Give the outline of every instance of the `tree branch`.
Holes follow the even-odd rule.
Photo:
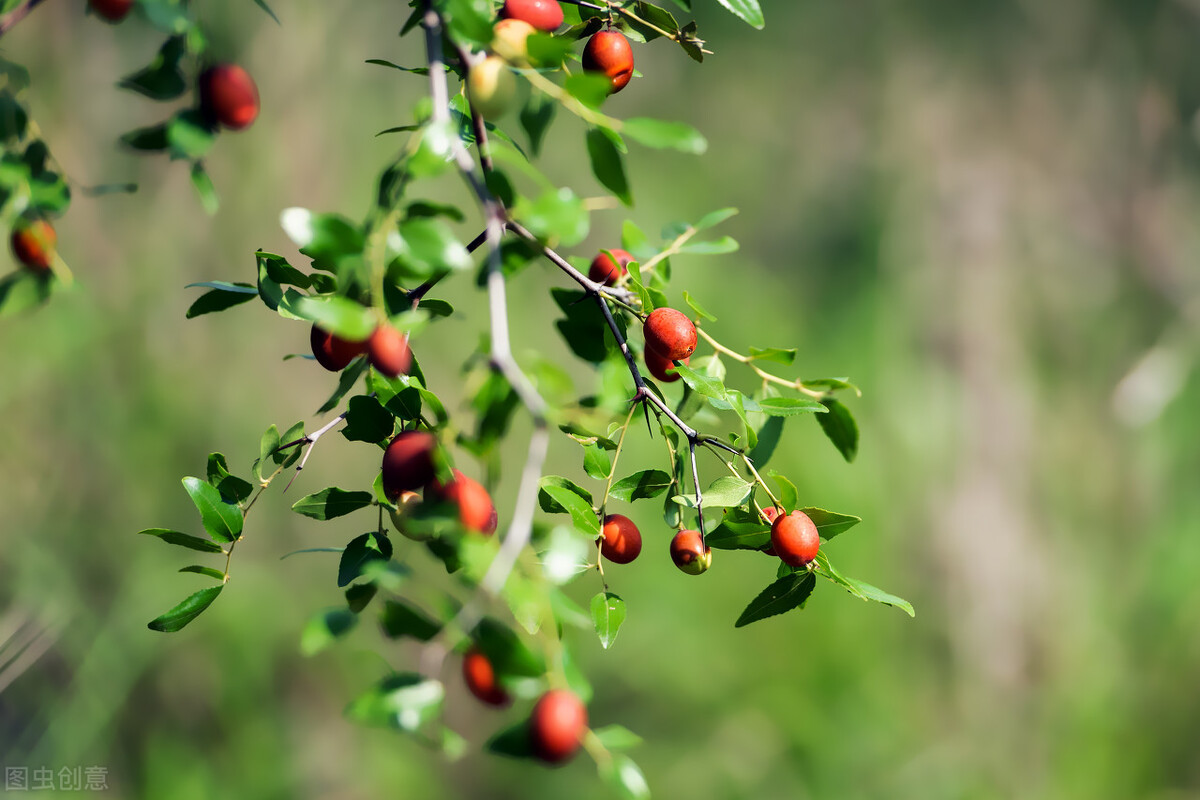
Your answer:
[[[6,33],[23,19],[36,7],[41,4],[44,0],[26,0],[22,4],[0,18],[0,36]]]

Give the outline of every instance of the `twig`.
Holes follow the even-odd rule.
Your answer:
[[[0,36],[6,33],[23,19],[37,6],[41,4],[44,0],[25,0],[27,1],[0,18]]]

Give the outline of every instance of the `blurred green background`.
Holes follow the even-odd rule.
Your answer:
[[[613,115],[689,120],[711,144],[703,158],[630,148],[635,221],[647,231],[730,204],[742,212],[722,228],[743,244],[733,256],[676,258],[673,301],[684,287],[721,318],[709,328],[729,346],[799,346],[802,376],[849,375],[865,392],[850,403],[863,430],[859,460],[846,465],[810,419],[790,419],[773,466],[796,478],[803,502],[863,516],[863,525],[826,548],[840,568],[913,601],[916,620],[821,584],[807,609],[735,631],[732,621],[775,571],[768,558],[721,551],[703,579],[681,575],[670,563],[656,504],[636,508],[648,553],[609,576],[631,611],[614,649],[604,653],[590,633],[573,639],[597,690],[592,723],[622,722],[647,738],[635,754],[658,798],[1183,798],[1200,796],[1200,491],[1200,384],[1191,372],[1198,344],[1200,5],[1192,0],[940,0],[766,3],[767,29],[756,33],[707,0],[694,13],[715,56],[698,66],[665,41],[635,48],[641,77],[607,105]],[[423,80],[363,63],[369,57],[417,65],[418,40],[395,38],[406,9],[386,3],[277,2],[281,28],[246,0],[199,3],[221,54],[244,64],[259,81],[264,112],[250,131],[221,137],[208,163],[224,202],[215,218],[203,214],[182,166],[119,151],[118,134],[165,117],[162,107],[114,89],[116,79],[149,61],[157,38],[136,18],[114,29],[84,15],[82,0],[46,3],[3,39],[4,55],[31,68],[33,113],[59,161],[78,184],[138,180],[137,195],[76,200],[58,226],[61,251],[81,282],[40,310],[0,323],[0,409],[6,428],[0,463],[0,641],[15,664],[0,672],[0,764],[106,768],[110,795],[134,798],[610,798],[585,756],[556,771],[484,756],[476,746],[520,710],[497,714],[464,697],[449,663],[449,719],[476,745],[461,763],[447,764],[396,733],[357,727],[340,716],[345,703],[389,668],[411,666],[415,654],[362,625],[346,643],[308,659],[298,653],[299,632],[310,615],[341,602],[333,555],[279,556],[300,547],[338,546],[362,530],[362,519],[319,524],[288,511],[295,498],[328,485],[366,488],[378,469],[378,451],[333,437],[323,443],[287,497],[270,490],[252,515],[226,591],[202,619],[172,637],[147,631],[145,623],[204,582],[176,572],[188,555],[134,534],[143,527],[198,528],[179,477],[203,473],[207,453],[219,449],[245,475],[265,426],[312,418],[335,381],[308,361],[280,359],[307,349],[308,329],[253,305],[185,322],[194,280],[252,280],[255,247],[295,255],[277,220],[289,205],[362,216],[377,172],[400,141],[374,133],[406,122]],[[444,290],[460,312],[421,337],[415,348],[437,392],[461,400],[460,368],[485,326],[482,301],[466,277]],[[553,269],[537,266],[510,286],[518,357],[559,356],[547,287],[567,284]],[[595,196],[579,124],[560,116],[540,164],[553,179]],[[626,211],[598,211],[578,257],[616,245]],[[575,444],[554,439],[549,469],[585,482]],[[529,425],[518,422],[504,466],[511,477],[521,461]],[[633,456],[652,466],[661,446],[635,428]],[[572,364],[579,393],[591,391],[594,373]],[[496,492],[502,513],[512,507],[510,477]],[[445,198],[469,203],[461,184],[446,181]],[[584,602],[598,588],[588,575],[573,592]]]

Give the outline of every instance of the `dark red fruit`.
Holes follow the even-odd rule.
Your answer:
[[[386,376],[395,377],[407,371],[411,365],[411,353],[408,343],[408,336],[385,324],[378,326],[367,341],[366,348],[372,366]]]
[[[658,355],[671,361],[679,361],[688,357],[695,349],[697,342],[697,335],[694,325],[686,315],[675,309],[663,307],[653,310],[644,323],[643,330],[646,346]]]
[[[106,20],[113,23],[121,21],[128,13],[133,6],[134,0],[89,0],[89,6],[94,13]]]
[[[526,22],[539,30],[546,32],[552,32],[561,26],[564,20],[564,13],[558,2],[554,0],[506,0],[500,12],[500,16],[505,19],[518,19]]]
[[[202,73],[199,80],[200,99],[201,109],[209,118],[230,129],[241,130],[252,124],[259,112],[259,97],[257,88],[252,78],[242,67],[230,64],[221,64],[209,68]]]
[[[21,264],[34,273],[45,275],[50,273],[54,257],[57,237],[54,228],[46,220],[36,219],[36,220],[20,222],[14,227],[10,237],[10,244],[13,254]]]
[[[325,331],[313,324],[310,335],[310,343],[313,354],[319,364],[329,371],[341,371],[356,357],[366,351],[366,341],[353,342],[343,339]]]
[[[605,517],[602,532],[603,540],[600,547],[601,554],[609,560],[618,564],[626,564],[632,562],[640,554],[642,547],[642,537],[634,522],[624,515],[612,514]]]
[[[779,509],[774,506],[769,506],[763,509],[763,513],[768,523],[773,523],[780,513]],[[770,556],[777,556],[777,553],[773,545],[768,543],[760,551]]]
[[[801,511],[797,510],[786,516],[778,516],[773,522],[771,532],[771,545],[784,563],[794,567],[803,567],[815,558],[819,549],[820,539],[817,527],[809,517]]]
[[[627,265],[636,260],[630,253],[621,249],[610,249],[611,257],[603,252],[598,254],[591,263],[588,274],[589,279],[598,283],[611,286],[628,273]]]
[[[644,353],[644,360],[647,368],[654,377],[663,382],[673,382],[679,380],[680,376],[676,370],[673,361],[664,357],[647,347]],[[681,360],[686,366],[690,361],[690,357]]]
[[[434,456],[437,444],[435,437],[427,432],[409,431],[397,435],[388,446],[384,454],[382,464],[382,478],[384,490],[388,498],[394,501],[398,499],[402,493],[424,487],[434,480],[436,472]]]
[[[611,83],[611,93],[617,93],[628,84],[633,74],[634,65],[632,49],[628,41],[621,33],[611,30],[599,31],[591,37],[583,50],[582,65],[586,71],[602,73],[608,77]]]
[[[677,533],[670,543],[670,552],[672,560],[679,569],[688,574],[697,575],[707,571],[711,564],[712,558],[711,549],[704,545],[697,530],[686,529]]]
[[[587,711],[581,700],[569,690],[555,689],[546,692],[535,705],[531,714],[529,727],[531,748],[538,758],[548,763],[555,764],[564,762],[578,750],[587,729]]]
[[[460,523],[468,530],[489,535],[493,534],[497,528],[498,516],[490,495],[480,483],[462,473],[457,469],[453,469],[453,479],[444,485],[436,481],[430,487],[434,494],[441,500],[454,503],[458,506]]]
[[[479,649],[472,647],[464,656],[462,664],[463,678],[469,690],[476,698],[489,705],[500,707],[509,705],[511,697],[498,683],[492,663]]]

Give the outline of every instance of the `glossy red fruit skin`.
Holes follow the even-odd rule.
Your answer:
[[[675,369],[674,362],[660,355],[648,346],[643,355],[646,366],[651,375],[663,382],[675,382],[681,377]],[[690,363],[690,357],[682,359],[682,363],[686,365]]]
[[[121,21],[128,13],[133,6],[134,0],[89,0],[89,5],[93,12],[104,19],[113,23]]]
[[[437,443],[435,437],[427,432],[407,431],[396,436],[385,450],[382,463],[382,480],[386,496],[393,501],[397,500],[403,492],[416,490],[429,484],[435,479],[436,471],[434,455]]]
[[[505,19],[517,19],[525,21],[540,31],[553,32],[561,26],[564,20],[564,14],[562,8],[556,0],[506,0],[500,12],[500,16]]]
[[[779,509],[773,506],[768,506],[763,509],[763,513],[769,523],[773,523],[780,513]],[[761,551],[765,554],[773,557],[777,556],[777,552],[772,544],[769,543],[763,547]]]
[[[820,536],[815,524],[803,511],[795,510],[790,515],[777,517],[771,527],[771,545],[784,563],[794,567],[804,567],[815,558],[819,550]]]
[[[251,125],[258,115],[260,104],[256,84],[246,70],[239,66],[231,64],[219,64],[204,71],[199,78],[200,107],[207,117],[232,130],[242,130]]]
[[[22,265],[35,274],[46,275],[50,273],[57,239],[56,232],[48,221],[37,219],[24,223],[19,223],[13,230],[10,237],[10,246],[15,257]]]
[[[536,756],[543,761],[552,764],[563,763],[573,755],[579,748],[587,728],[587,711],[582,701],[574,693],[564,689],[554,689],[543,694],[532,710],[529,727],[531,748]]]
[[[408,343],[408,336],[401,333],[389,325],[384,324],[377,327],[366,343],[366,350],[372,366],[387,377],[395,377],[407,371],[411,365],[411,353]]]
[[[366,351],[366,341],[354,342],[343,339],[325,331],[313,324],[310,335],[310,343],[313,354],[319,364],[327,370],[336,372],[340,372],[356,357]]]
[[[642,537],[634,522],[626,516],[618,514],[610,514],[605,517],[602,529],[602,541],[599,550],[604,557],[616,564],[628,564],[637,558],[642,548]]]
[[[708,569],[711,559],[711,552],[702,542],[698,530],[685,529],[675,535],[670,544],[670,553],[672,560],[679,569],[688,574],[700,574]]]
[[[483,703],[497,707],[505,707],[511,703],[511,697],[498,683],[492,663],[478,648],[472,647],[464,656],[462,663],[463,678],[470,692]]]
[[[609,78],[612,86],[611,93],[615,94],[625,87],[632,77],[634,66],[632,49],[627,39],[617,31],[607,30],[598,32],[590,38],[582,53],[582,64],[585,70],[592,72],[601,72]]]
[[[430,487],[435,496],[442,501],[453,502],[458,506],[460,523],[468,530],[490,536],[497,529],[498,515],[490,495],[482,484],[467,476],[457,469],[453,469],[453,478],[449,483],[443,484],[435,480]]]
[[[671,361],[682,361],[694,352],[697,342],[697,335],[694,325],[686,315],[675,309],[663,307],[653,310],[644,323],[643,330],[646,346],[660,356]]]
[[[612,259],[602,251],[593,260],[589,268],[588,277],[595,282],[610,286],[628,274],[627,265],[636,259],[630,253],[621,249],[611,249]]]

